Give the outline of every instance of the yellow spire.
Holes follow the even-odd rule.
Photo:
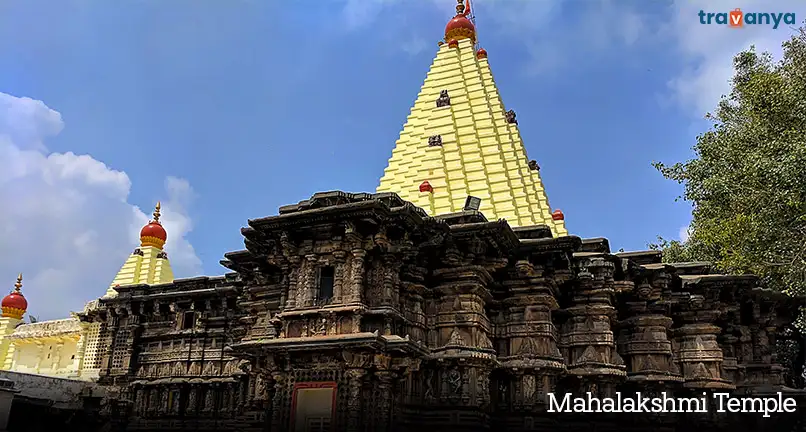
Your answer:
[[[116,286],[138,284],[158,284],[171,282],[174,278],[167,254],[162,249],[167,239],[167,233],[159,220],[161,215],[161,204],[158,200],[153,213],[153,219],[143,227],[140,233],[140,247],[134,250],[117,274],[108,288],[106,297],[117,296]]]
[[[14,283],[15,290],[14,288],[14,292],[19,293],[21,292],[22,283],[23,277],[22,273],[19,273],[15,284]]]
[[[476,51],[474,47],[475,35],[457,40],[457,34],[469,34],[464,9],[446,26],[446,38],[452,36],[448,43],[441,45],[394,149],[377,191],[398,193],[402,198],[423,208],[432,215],[462,211],[468,195],[481,199],[480,211],[490,220],[505,218],[511,226],[548,225],[555,236],[567,235],[562,212],[550,209],[537,162],[528,160],[514,113],[505,109],[493,79],[485,50]]]

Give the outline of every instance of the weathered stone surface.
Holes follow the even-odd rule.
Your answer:
[[[480,214],[462,213],[435,219],[393,194],[355,194],[328,192],[280,210],[280,215],[253,220],[242,231],[246,250],[226,254],[222,264],[233,272],[223,277],[186,279],[163,285],[119,287],[117,297],[101,299],[97,308],[85,312],[81,318],[102,323],[107,348],[100,381],[130,401],[131,428],[230,427],[260,430],[268,424],[283,431],[294,423],[295,388],[336,388],[332,425],[339,430],[384,430],[397,423],[413,426],[458,424],[465,429],[551,427],[545,412],[548,392],[592,393],[602,397],[630,389],[685,393],[713,389],[748,392],[802,386],[791,364],[781,364],[775,354],[776,337],[793,322],[798,302],[757,287],[760,281],[748,276],[711,275],[703,263],[663,265],[655,252],[612,254],[605,239],[551,238],[542,227],[510,228],[504,221],[488,222]]]

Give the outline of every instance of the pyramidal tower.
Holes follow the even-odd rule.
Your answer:
[[[167,239],[167,234],[160,221],[160,212],[161,206],[158,201],[155,209],[152,220],[142,228],[140,235],[140,247],[134,250],[115,277],[107,290],[105,297],[113,297],[117,295],[116,286],[136,284],[156,284],[172,282],[174,278],[167,254],[163,249],[165,243]]]
[[[505,219],[512,226],[547,225],[555,237],[567,235],[563,213],[559,210],[552,211],[541,179],[538,164],[527,157],[514,112],[505,108],[493,79],[486,50],[477,48],[477,36],[469,1],[466,8],[463,0],[458,0],[457,13],[446,25],[445,37],[433,62],[401,133],[378,188],[377,192],[392,192],[425,209],[431,216],[462,211],[469,196],[481,199],[479,210],[490,220]]]

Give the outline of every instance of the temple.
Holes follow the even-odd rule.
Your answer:
[[[764,288],[756,276],[715,274],[706,262],[664,264],[658,251],[614,253],[605,238],[582,239],[567,232],[563,212],[550,208],[537,162],[527,159],[513,110],[506,110],[494,84],[486,51],[478,48],[472,16],[461,0],[375,193],[324,192],[280,209],[277,215],[249,220],[240,232],[246,248],[224,254],[225,276],[174,279],[163,246],[168,235],[159,222],[159,204],[137,247],[105,293],[67,321],[21,324],[27,306],[20,283],[2,302],[0,348],[6,370],[71,377],[94,383],[109,391],[103,403],[116,430],[156,430],[325,431],[413,430],[434,426],[449,430],[586,430],[592,421],[609,421],[614,431],[651,426],[658,430],[759,428],[760,414],[724,414],[631,416],[628,423],[604,414],[551,415],[546,402],[548,393],[609,397],[624,391],[692,397],[715,391],[747,396],[803,396],[804,342],[794,323],[804,302]],[[781,416],[781,422],[803,422],[803,415]]]
[[[24,323],[23,318],[28,306],[27,301],[22,293],[22,274],[20,274],[12,292],[2,300],[2,316],[0,320],[0,363],[2,370],[92,381],[98,379],[102,350],[99,346],[100,324],[81,321],[75,312],[63,319]],[[141,245],[131,253],[102,298],[117,296],[116,287],[123,285],[169,283],[174,279],[167,254],[162,250],[168,235],[160,222],[160,203],[157,203],[153,218],[140,232]],[[84,313],[96,308],[99,303],[95,300],[87,303]]]
[[[562,212],[551,210],[540,175],[538,162],[528,159],[519,131],[515,111],[505,109],[492,75],[485,49],[476,49],[475,25],[467,18],[469,11],[460,3],[457,7],[457,14],[446,26],[445,37],[400,135],[376,192],[391,192],[427,211],[429,216],[464,211],[468,195],[480,199],[480,211],[491,220],[503,218],[513,227],[539,225],[547,225],[555,236],[567,235]]]

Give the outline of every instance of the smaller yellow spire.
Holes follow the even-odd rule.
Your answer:
[[[21,292],[22,283],[23,277],[22,273],[19,273],[15,284],[14,283],[15,290],[13,291],[18,293]]]

